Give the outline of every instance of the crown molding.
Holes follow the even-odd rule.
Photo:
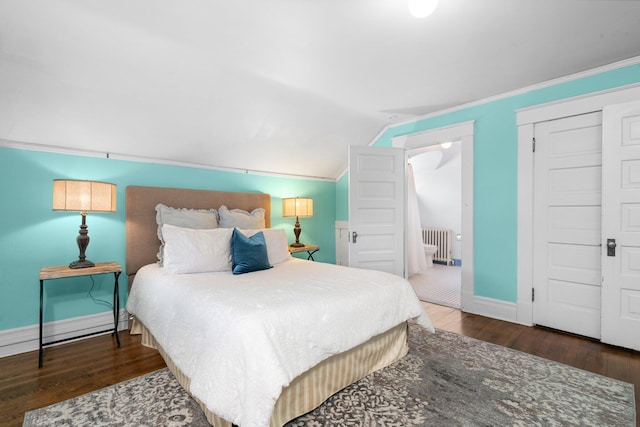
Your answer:
[[[337,180],[330,178],[290,174],[248,169],[226,167],[179,161],[174,161],[166,159],[138,156],[116,153],[77,149],[51,145],[0,139],[0,147],[18,149],[32,151],[37,151],[61,154],[110,159],[136,162],[158,164],[213,170],[237,173],[256,175],[276,177],[292,179],[299,179],[332,182]]]

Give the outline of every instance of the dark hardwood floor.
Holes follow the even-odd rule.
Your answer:
[[[43,368],[38,369],[38,351],[0,358],[0,426],[22,426],[24,413],[30,410],[45,406],[102,388],[165,367],[165,363],[156,351],[140,345],[140,337],[131,335],[125,330],[119,334],[122,348],[117,348],[114,338],[109,334],[57,346],[45,348]]]
[[[36,351],[0,359],[0,426],[22,426],[24,412],[79,395],[147,373],[166,366],[156,351],[142,347],[139,336],[132,336],[125,332],[120,334],[122,345],[119,350],[110,335],[96,337],[45,349],[44,368],[38,369],[38,352]],[[640,390],[640,353],[610,346],[592,340],[538,327],[533,328],[460,312],[451,308],[424,303],[435,327],[529,353],[634,384],[636,392],[636,410],[640,408],[638,395]]]

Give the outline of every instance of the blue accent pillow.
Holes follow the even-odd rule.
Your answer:
[[[247,237],[235,228],[234,229],[231,240],[232,270],[233,274],[240,274],[272,268],[268,260],[268,255],[267,248],[263,232],[259,232],[249,237]]]

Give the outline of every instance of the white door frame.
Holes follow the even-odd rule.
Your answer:
[[[640,99],[640,83],[617,88],[517,110],[518,142],[518,200],[517,285],[516,322],[528,325],[533,325],[533,306],[531,297],[533,286],[533,199],[534,177],[534,158],[532,148],[532,143],[534,135],[534,124],[545,121],[576,115],[600,111],[607,105],[623,103]]]
[[[473,252],[474,244],[473,216],[474,196],[474,166],[474,120],[463,123],[412,134],[404,135],[392,138],[392,146],[403,148],[407,151],[448,141],[461,141],[462,185],[462,284],[461,307],[463,311],[476,312],[474,305],[474,256]]]

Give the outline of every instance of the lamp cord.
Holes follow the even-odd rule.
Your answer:
[[[104,305],[108,307],[112,310],[113,310],[113,304],[108,301],[97,298],[93,296],[92,292],[95,286],[95,281],[93,275],[89,275],[90,279],[91,279],[92,285],[88,293],[88,294],[93,301],[97,304]]]

